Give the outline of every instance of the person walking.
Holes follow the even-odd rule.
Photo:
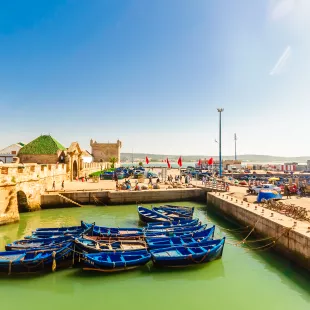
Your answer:
[[[64,179],[61,184],[61,189],[64,190]]]
[[[287,199],[291,198],[290,192],[289,188],[287,184],[285,184],[284,191],[284,196],[288,197],[287,198]]]
[[[55,181],[53,181],[52,186],[52,190],[56,191],[55,190]]]

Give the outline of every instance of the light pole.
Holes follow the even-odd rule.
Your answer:
[[[235,146],[235,162],[237,159],[237,154],[236,149],[237,137],[235,132],[234,136]]]
[[[217,110],[219,113],[219,174],[221,178],[222,175],[222,162],[221,145],[221,113],[225,110],[222,108],[217,108]]]

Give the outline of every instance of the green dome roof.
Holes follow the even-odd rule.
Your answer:
[[[31,155],[48,154],[48,155],[52,154],[56,154],[60,150],[66,150],[64,149],[66,148],[50,135],[41,135],[39,137],[22,147],[19,152],[19,155]]]

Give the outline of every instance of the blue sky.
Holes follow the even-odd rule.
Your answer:
[[[217,107],[223,107],[222,124],[223,154],[230,155],[234,153],[233,133],[238,133],[238,154],[264,154],[284,156],[310,155],[310,144],[306,142],[309,128],[310,70],[310,0],[157,0],[153,1],[133,0],[52,0],[22,0],[8,1],[0,0],[0,93],[1,131],[0,148],[18,141],[28,142],[40,135],[49,133],[66,146],[76,140],[87,149],[91,138],[101,142],[123,140],[123,152],[138,152],[176,154],[196,154],[217,155],[218,145],[213,141],[218,138],[218,118]]]

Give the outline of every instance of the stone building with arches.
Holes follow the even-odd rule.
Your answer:
[[[78,142],[72,142],[68,149],[66,148],[54,138],[50,135],[41,135],[23,147],[20,151],[18,156],[21,164],[34,163],[42,165],[67,164],[66,165],[67,178],[71,181],[84,177],[90,169],[95,168],[93,164],[93,157],[86,151],[81,148]]]

